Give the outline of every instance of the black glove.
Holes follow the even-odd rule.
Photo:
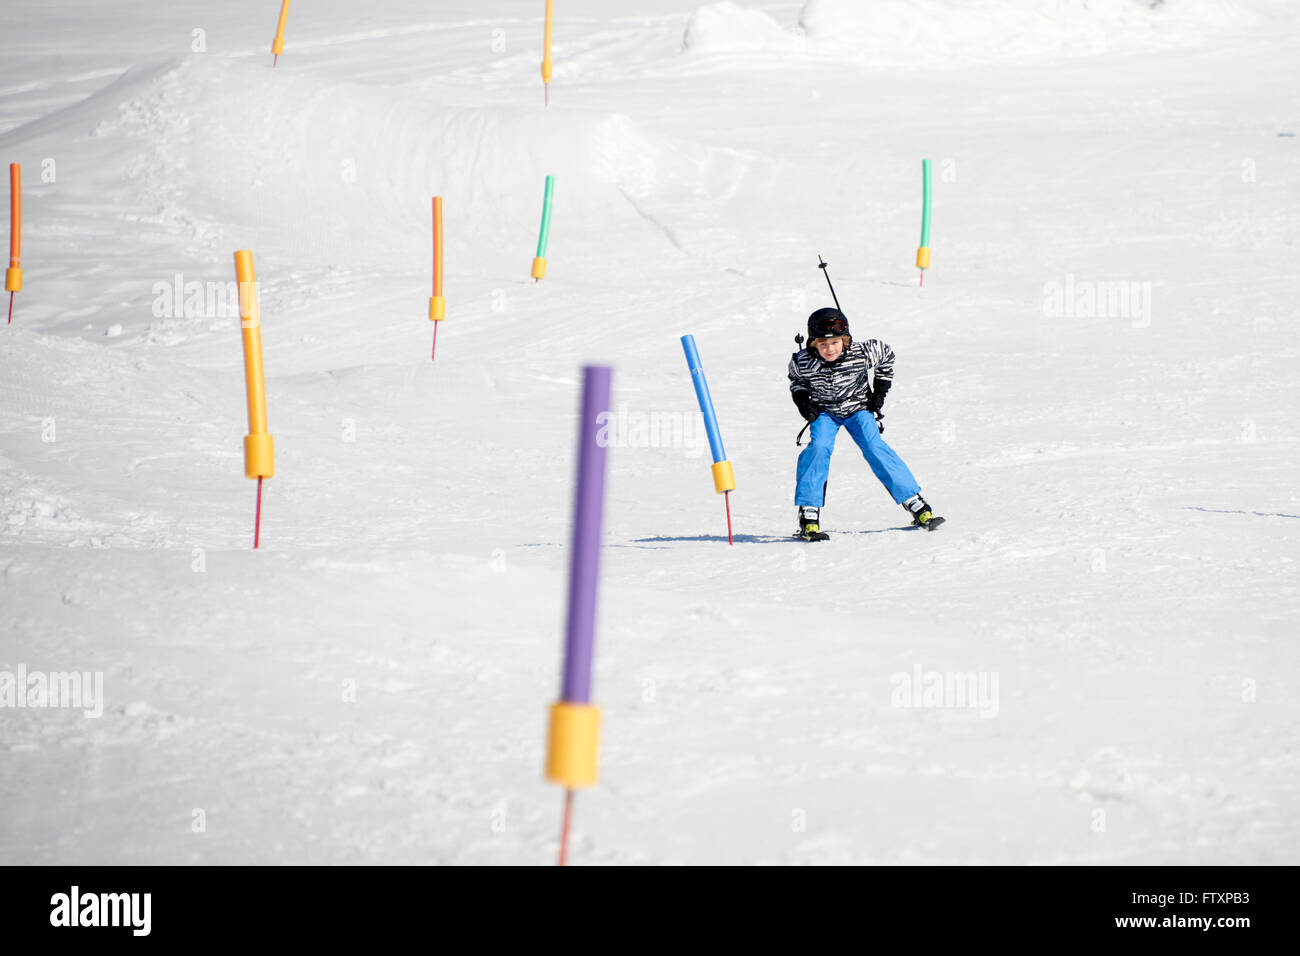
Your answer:
[[[806,391],[800,391],[792,392],[793,400],[797,407],[801,415],[805,420],[810,422],[816,419],[820,413],[820,409],[813,404],[810,394]]]
[[[883,412],[877,409],[874,413],[880,434],[883,434],[884,429],[883,420]]]

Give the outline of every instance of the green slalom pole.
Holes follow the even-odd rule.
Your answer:
[[[532,277],[537,281],[544,277],[546,268],[546,255],[553,197],[554,179],[553,175],[547,175],[546,179],[543,211],[537,251],[532,268]]]
[[[920,285],[923,286],[924,272],[930,265],[930,250],[929,246],[930,230],[931,196],[931,184],[932,180],[931,163],[930,159],[923,159],[922,163],[923,179],[923,207],[921,237],[916,260],[917,267],[920,271]]]

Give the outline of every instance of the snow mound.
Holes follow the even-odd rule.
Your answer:
[[[748,171],[748,157],[675,141],[641,127],[625,114],[440,106],[423,97],[307,75],[272,75],[241,60],[193,57],[135,72],[56,118],[25,128],[58,143],[84,129],[113,160],[111,205],[132,210],[193,248],[224,259],[232,248],[288,249],[298,268],[363,268],[419,273],[427,268],[430,196],[446,195],[449,226],[494,248],[530,247],[535,239],[546,175],[553,175],[563,214],[556,216],[552,232],[558,239],[570,223],[591,222],[645,229],[645,212],[628,203],[679,196],[727,198]]]
[[[790,46],[796,38],[765,13],[744,8],[729,0],[723,0],[700,8],[692,15],[683,37],[684,51],[715,53],[777,49]]]

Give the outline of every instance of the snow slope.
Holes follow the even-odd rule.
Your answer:
[[[551,863],[562,795],[540,778],[546,709],[558,693],[580,366],[610,362],[624,439],[611,452],[594,694],[604,713],[600,785],[578,800],[573,863],[1295,863],[1300,846],[1297,649],[1297,308],[1300,176],[1296,15],[1283,5],[1228,3],[986,4],[988,17],[943,2],[836,4],[567,3],[557,16],[550,108],[542,108],[540,3],[385,3],[359,23],[352,3],[293,8],[278,68],[267,53],[275,12],[264,5],[121,4],[110,14],[16,0],[0,43],[0,160],[24,164],[24,286],[0,345],[0,671],[102,672],[105,711],[0,707],[0,857],[22,863]],[[843,436],[829,483],[826,546],[792,543],[795,414],[784,381],[792,334],[829,298],[815,260],[824,254],[856,336],[884,338],[899,354],[885,431],[949,524],[932,536],[913,531]],[[278,474],[266,484],[261,550],[250,550],[255,486],[241,475],[245,413],[238,318],[221,298],[238,248],[253,249],[261,285],[269,417]],[[696,335],[738,484],[730,549],[678,336]],[[429,362],[429,196],[446,196],[448,318]],[[900,696],[917,674],[984,676],[982,707]],[[933,266],[917,288],[921,157],[934,160]],[[547,280],[529,279],[545,175],[557,182]]]

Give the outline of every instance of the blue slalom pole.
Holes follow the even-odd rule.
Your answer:
[[[681,341],[699,405],[702,413],[713,460],[712,472],[716,493],[724,494],[727,510],[729,544],[733,544],[729,503],[729,492],[735,489],[733,467],[727,459],[717,422],[716,415],[693,335],[688,334],[681,337]]]

